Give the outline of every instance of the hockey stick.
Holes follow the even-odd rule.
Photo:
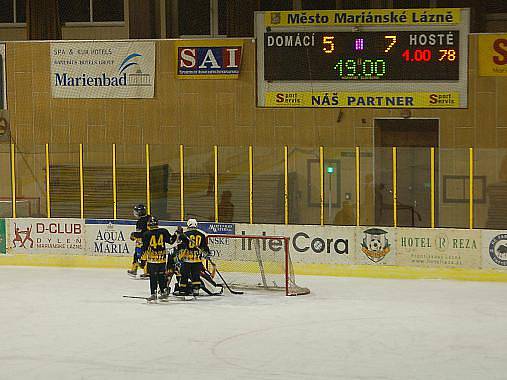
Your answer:
[[[227,282],[225,280],[222,275],[218,269],[216,269],[216,272],[219,276],[223,282],[224,284],[231,294],[236,294],[240,295],[245,293],[244,292],[231,289]],[[213,263],[214,262],[209,258],[206,259],[213,265],[217,265]]]
[[[149,297],[137,296],[124,295],[121,297],[128,298],[139,299],[143,299],[147,300],[148,298]]]

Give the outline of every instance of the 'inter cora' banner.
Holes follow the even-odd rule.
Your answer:
[[[243,43],[242,40],[229,40],[184,40],[175,42],[177,62],[177,70],[176,77],[180,79],[237,79],[239,75],[240,71]]]
[[[123,41],[86,41],[80,42],[73,41],[69,42],[51,42],[51,80],[52,94],[54,98],[154,98],[155,69],[155,42]]]

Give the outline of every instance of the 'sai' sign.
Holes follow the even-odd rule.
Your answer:
[[[229,40],[226,46],[219,41],[215,40],[213,41],[183,41],[177,44],[177,77],[185,79],[234,79],[238,77],[240,71],[242,48],[242,44],[231,45]],[[197,42],[200,42],[199,46],[191,46]]]

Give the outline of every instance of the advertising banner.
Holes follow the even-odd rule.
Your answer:
[[[459,108],[459,92],[419,92],[415,93],[411,92],[384,93],[376,92],[351,92],[341,91],[339,92],[266,92],[265,99],[267,107],[339,107],[362,108]]]
[[[479,76],[507,76],[507,34],[480,34],[478,37],[479,50],[478,54],[479,64]]]
[[[85,224],[83,219],[56,219],[18,218],[16,219],[7,219],[8,226],[7,241],[7,252],[17,254],[85,254]]]
[[[482,269],[492,269],[507,270],[507,230],[484,230],[481,232],[482,236]]]
[[[242,235],[252,235],[283,236],[289,238],[289,251],[293,263],[324,264],[353,264],[353,252],[355,248],[355,227],[320,226],[290,225],[260,225],[236,224],[237,234]],[[267,246],[262,249],[269,249],[269,240]]]
[[[357,264],[382,265],[397,265],[396,258],[396,228],[388,227],[358,227],[356,231],[355,262]]]
[[[235,234],[235,224],[231,223],[226,223],[204,222],[198,222],[198,228],[207,234]],[[175,227],[179,226],[186,227],[186,221],[160,221],[159,225],[165,227]],[[176,228],[168,228],[171,233],[175,231]]]
[[[481,247],[481,232],[476,230],[440,229],[397,228],[397,235],[396,264],[402,266],[435,267],[468,268],[473,268],[477,269],[480,267],[481,257],[480,251]]]
[[[243,40],[224,39],[222,40],[181,40],[175,41],[175,55],[177,59],[177,68],[176,77],[180,79],[237,79],[240,73],[241,60],[243,47]]]
[[[135,221],[113,220],[102,220],[86,219],[86,238],[87,254],[94,255],[117,256],[133,256],[135,249],[135,242],[130,240],[130,234],[135,231]]]
[[[134,254],[135,248],[135,242],[130,240],[130,234],[136,230],[136,220],[86,219],[86,238],[87,254],[94,255],[117,256],[130,256]],[[235,230],[234,224],[228,223],[221,223],[203,222],[198,225],[201,230],[208,234],[233,234]],[[159,226],[167,229],[171,234],[175,232],[176,226],[180,225],[186,228],[186,222],[160,221]]]
[[[432,8],[430,9],[399,9],[335,10],[319,10],[287,11],[283,12],[275,11],[265,13],[265,25],[270,27],[307,26],[374,26],[383,25],[387,26],[396,25],[451,25],[460,23],[460,9],[454,8]]]
[[[123,41],[70,41],[68,42],[51,42],[51,78],[52,94],[54,98],[154,98],[155,68],[155,42]]]
[[[6,226],[5,219],[1,218],[3,219],[0,219],[0,254],[6,254]]]

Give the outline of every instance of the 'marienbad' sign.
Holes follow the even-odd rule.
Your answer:
[[[151,42],[128,42],[118,41],[82,42],[51,42],[51,72],[52,94],[54,98],[154,98],[155,62],[155,44]]]

